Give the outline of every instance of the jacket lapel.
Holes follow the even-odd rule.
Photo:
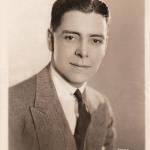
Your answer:
[[[99,99],[97,99],[99,102],[99,104],[95,101],[96,99],[96,97],[92,97],[90,91],[85,91],[84,96],[88,102],[89,107],[90,109],[91,117],[91,121],[88,128],[87,132],[84,146],[84,150],[100,150],[104,143],[105,137],[106,126],[106,122],[105,117],[106,119],[106,114],[105,105],[102,103],[100,103],[103,101],[103,97],[101,97],[102,99],[102,101]],[[95,106],[93,106],[97,103],[97,107]]]
[[[36,92],[35,104],[34,107],[31,107],[31,111],[35,127],[40,148],[40,150],[71,150],[76,150],[75,142],[70,130],[68,123],[66,119],[62,108],[57,96],[55,88],[52,81],[50,77],[49,65],[37,75]]]

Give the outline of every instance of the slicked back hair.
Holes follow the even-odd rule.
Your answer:
[[[53,5],[51,15],[51,29],[54,33],[60,25],[61,23],[62,18],[65,13],[73,10],[77,10],[86,13],[90,13],[94,12],[94,13],[102,15],[106,20],[106,23],[110,22],[109,21],[109,11],[108,7],[103,1],[97,0],[56,0],[54,4]]]

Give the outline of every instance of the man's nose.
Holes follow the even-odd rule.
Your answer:
[[[78,46],[75,52],[76,55],[82,58],[84,57],[88,57],[88,44],[85,40],[81,40],[83,41],[80,41]]]

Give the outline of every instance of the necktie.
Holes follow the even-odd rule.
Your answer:
[[[85,105],[82,100],[82,96],[80,91],[78,90],[80,89],[77,89],[74,94],[76,96],[78,103],[78,109],[79,117],[77,118],[77,122],[75,130],[75,134],[74,135],[76,143],[78,150],[83,150],[84,142],[85,137],[87,129],[91,119],[90,113],[87,112]]]

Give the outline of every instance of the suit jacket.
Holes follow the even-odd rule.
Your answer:
[[[29,79],[15,86],[10,88],[9,93],[9,150],[77,150],[74,138],[72,134],[61,105],[58,99],[55,88],[50,76],[49,69],[49,65],[41,71],[41,72]],[[114,133],[113,128],[113,120],[111,112],[107,101],[105,97],[101,94],[95,90],[87,86],[84,93],[84,97],[87,101],[90,109],[91,117],[91,121],[87,131],[84,143],[84,150],[101,150],[102,146],[106,146],[106,150],[112,150],[113,148]]]

